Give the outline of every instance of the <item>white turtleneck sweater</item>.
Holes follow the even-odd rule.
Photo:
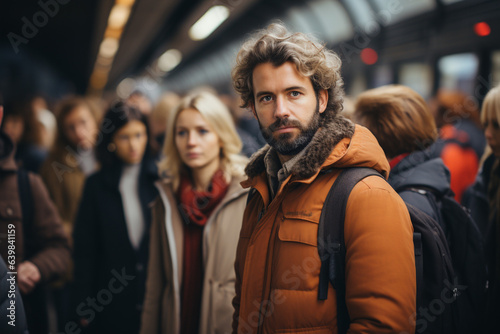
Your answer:
[[[139,176],[141,165],[141,163],[133,165],[124,165],[119,185],[119,189],[122,199],[126,224],[130,241],[132,245],[135,249],[138,249],[145,229],[145,224],[139,194]]]

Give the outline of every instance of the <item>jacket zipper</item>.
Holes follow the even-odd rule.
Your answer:
[[[263,289],[261,297],[261,302],[259,308],[259,317],[257,330],[257,334],[263,333],[263,326],[262,328],[263,320],[263,303],[265,296],[265,288],[267,284],[268,268],[268,262],[269,260],[266,256],[266,261],[265,265],[264,276]],[[278,197],[282,198],[283,190],[279,196],[274,198],[274,199],[269,206],[267,210],[265,208],[259,213],[259,217],[258,222],[262,218],[265,213],[269,211],[271,206],[276,203],[279,203],[280,208],[278,208],[278,212],[280,212],[281,205],[281,201],[276,201]],[[273,224],[271,231],[271,236],[275,228],[276,219],[274,219]],[[270,238],[268,244],[268,250],[270,245],[270,244],[275,241]],[[282,214],[282,221],[284,217]],[[267,313],[267,308],[265,309],[266,313]],[[269,294],[271,292],[271,288],[270,290]],[[265,304],[268,305],[268,303]]]

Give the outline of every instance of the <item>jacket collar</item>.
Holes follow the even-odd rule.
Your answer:
[[[0,171],[17,171],[18,168],[14,158],[16,149],[14,144],[8,135],[0,131],[0,145],[3,146],[1,151],[2,155],[0,158]]]
[[[337,144],[344,138],[352,138],[355,127],[353,123],[341,115],[337,115],[324,125],[318,130],[309,144],[305,149],[302,158],[293,165],[289,173],[299,179],[307,179],[312,177],[319,172],[321,168],[325,163]],[[245,172],[250,179],[257,177],[266,171],[264,159],[267,153],[274,149],[267,145],[252,155],[250,163],[246,167]]]
[[[122,173],[124,167],[123,163],[115,163],[113,164],[102,168],[101,172],[103,176],[104,183],[109,187],[113,189],[118,189]],[[139,176],[140,180],[147,179],[155,181],[158,177],[158,174],[155,162],[152,158],[145,157],[141,163],[141,167]]]

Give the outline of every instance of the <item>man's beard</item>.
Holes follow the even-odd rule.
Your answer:
[[[315,112],[309,123],[306,127],[298,121],[285,118],[281,118],[268,127],[264,129],[259,121],[259,124],[263,137],[269,145],[275,149],[279,154],[289,156],[298,154],[301,151],[308,145],[319,128],[320,119],[319,106],[317,103]],[[282,133],[276,139],[273,135],[273,132],[277,129],[284,126],[289,127],[289,126],[296,127],[299,131],[299,133],[295,139],[291,140],[293,133]]]

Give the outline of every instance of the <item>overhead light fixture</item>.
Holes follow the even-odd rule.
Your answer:
[[[108,25],[110,28],[117,29],[122,29],[125,25],[129,17],[130,13],[130,7],[124,6],[126,5],[115,4],[112,9],[109,16],[108,21]]]
[[[123,31],[123,29],[130,17],[132,7],[136,0],[115,0],[114,5],[111,10],[108,17],[107,24],[102,42],[100,44],[99,50],[89,82],[88,92],[89,94],[98,95],[102,94],[102,91],[106,85],[108,80],[108,76],[113,64],[115,56],[118,50]]]
[[[191,39],[196,41],[205,39],[214,31],[229,17],[230,11],[226,6],[218,5],[212,7],[191,27],[189,31],[189,35]]]
[[[116,0],[115,3],[121,5],[129,7],[132,7],[135,1],[136,0]]]
[[[161,55],[158,59],[158,67],[161,71],[166,72],[170,71],[174,68],[180,63],[182,59],[182,55],[180,51],[175,49],[170,49]]]
[[[112,65],[113,59],[112,57],[104,57],[100,55],[98,55],[96,62],[96,66],[105,67],[109,67]]]
[[[119,45],[119,43],[117,39],[109,37],[107,37],[101,42],[99,51],[99,55],[106,58],[113,58],[116,53],[118,49]]]

